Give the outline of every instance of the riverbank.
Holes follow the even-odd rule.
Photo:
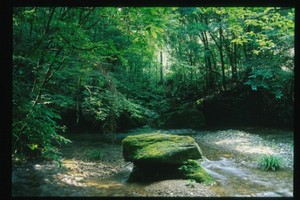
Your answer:
[[[124,162],[122,155],[122,148],[120,144],[109,144],[105,142],[107,138],[96,134],[79,134],[75,135],[68,135],[67,138],[71,139],[72,143],[62,147],[62,164],[60,168],[54,162],[46,161],[29,161],[26,163],[14,163],[12,170],[12,196],[122,196],[137,196],[172,197],[221,196],[212,190],[212,186],[191,182],[187,180],[167,180],[150,183],[144,185],[127,183],[126,180],[132,168],[132,164]],[[280,132],[272,132],[258,135],[249,131],[233,130],[211,131],[201,132],[186,130],[186,133],[190,131],[192,135],[200,145],[205,156],[212,160],[222,157],[234,157],[236,163],[246,166],[255,168],[257,162],[256,157],[262,153],[273,153],[284,157],[288,169],[293,170],[293,134],[290,132],[282,136]],[[218,149],[217,157],[215,159],[209,151]],[[178,134],[181,130],[169,130],[169,133]]]

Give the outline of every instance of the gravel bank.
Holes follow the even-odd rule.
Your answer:
[[[151,193],[153,197],[206,197],[217,196],[215,193],[210,190],[209,186],[185,180],[166,180],[162,181],[153,183],[150,185],[145,187],[145,190],[150,193]]]
[[[265,155],[276,155],[282,158],[284,161],[285,168],[289,169],[293,169],[294,163],[293,133],[288,131],[268,130],[263,129],[262,131],[256,130],[255,132],[239,130],[230,130],[212,131],[204,131],[199,133],[194,136],[195,140],[201,144],[209,146],[234,154],[241,155],[237,157],[240,164],[252,167],[258,167],[257,162],[259,158]],[[271,132],[274,134],[269,134]]]

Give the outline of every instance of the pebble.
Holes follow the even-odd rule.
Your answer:
[[[37,164],[33,167],[37,170],[39,170],[43,167],[41,165]]]
[[[83,177],[75,177],[76,182],[77,181],[80,181],[84,179]]]
[[[187,181],[185,180],[164,180],[162,181],[156,182],[149,185],[145,187],[145,190],[151,194],[155,197],[192,197],[199,196],[203,197],[212,196],[217,196],[214,192],[210,190],[209,186],[203,185],[204,184],[194,183],[194,187],[190,187],[186,186]],[[163,192],[166,191],[168,192]]]

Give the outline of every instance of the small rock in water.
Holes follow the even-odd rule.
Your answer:
[[[246,165],[246,162],[245,161],[241,161],[240,164],[242,165]]]
[[[83,180],[83,177],[75,177],[76,182],[77,181],[79,181]]]
[[[41,165],[37,164],[33,167],[37,170],[40,170],[42,168]]]

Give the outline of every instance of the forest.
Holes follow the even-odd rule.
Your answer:
[[[295,9],[288,7],[14,7],[12,19],[13,27],[12,106],[12,160],[42,159],[61,163],[64,155],[61,151],[64,145],[73,145],[73,137],[83,138],[86,132],[92,133],[93,138],[104,138],[112,144],[117,144],[120,135],[142,127],[163,130],[175,130],[206,131],[255,127],[282,130],[292,130],[294,122],[294,71]],[[90,152],[89,156],[98,157]]]

